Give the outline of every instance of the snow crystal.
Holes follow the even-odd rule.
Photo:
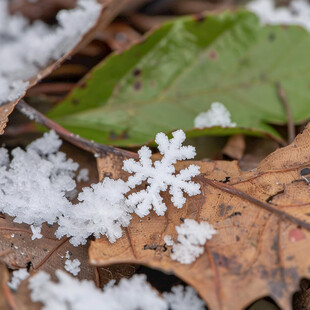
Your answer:
[[[181,209],[186,200],[183,195],[182,190],[190,196],[200,194],[200,186],[189,179],[199,174],[199,167],[195,165],[191,165],[187,168],[182,170],[176,175],[174,165],[178,160],[191,159],[196,155],[195,147],[189,146],[181,146],[185,139],[185,134],[181,129],[172,133],[173,138],[169,140],[167,136],[163,133],[157,134],[155,140],[158,145],[158,149],[163,156],[161,160],[155,161],[153,166],[151,156],[151,150],[145,146],[140,149],[138,153],[140,158],[138,162],[132,159],[125,160],[123,170],[133,174],[128,179],[127,183],[130,188],[134,188],[145,180],[148,184],[146,189],[129,195],[126,203],[131,207],[136,207],[135,212],[141,217],[148,215],[152,206],[158,215],[164,215],[167,208],[159,192],[165,191],[170,187],[169,193],[171,194],[174,206]]]
[[[62,142],[52,130],[50,133],[45,133],[43,137],[33,142],[24,150],[17,148],[11,152],[12,158],[11,162],[8,162],[7,158],[1,159],[0,166],[0,212],[4,212],[11,216],[15,217],[14,221],[18,223],[26,223],[32,226],[32,230],[37,238],[40,234],[40,229],[44,221],[52,225],[63,212],[62,210],[70,206],[70,202],[64,197],[66,192],[74,189],[76,185],[73,177],[79,165],[70,159],[66,159],[66,155],[58,150]],[[0,152],[8,155],[1,148]]]
[[[274,0],[255,0],[257,1],[250,2],[247,6],[248,9],[253,12],[259,17],[262,24],[276,24],[297,25],[301,26],[310,31],[310,5],[308,1],[304,0],[294,0],[289,3],[289,7],[282,7],[276,8]]]
[[[41,227],[37,227],[37,226],[32,225],[30,226],[33,234],[32,236],[32,240],[36,239],[40,239],[44,236],[41,233]]]
[[[75,276],[77,276],[80,271],[80,267],[79,267],[81,264],[79,260],[77,259],[72,260],[68,259],[65,262],[65,267],[64,265],[65,270],[69,272]]]
[[[224,105],[218,102],[211,103],[211,107],[208,111],[200,113],[195,119],[194,122],[194,126],[201,129],[203,128],[207,128],[215,126],[228,127],[236,127],[236,123],[232,123],[231,120],[231,115],[230,113]]]
[[[164,242],[165,242],[167,246],[173,246],[174,245],[174,241],[173,241],[171,236],[170,235],[166,235],[164,238]]]
[[[184,287],[180,285],[178,286],[172,287],[172,289],[170,293],[163,293],[163,297],[168,304],[170,310],[187,310],[189,309],[194,310],[203,310],[205,309],[205,305],[204,301],[199,298],[196,292],[193,288],[188,286],[184,288]]]
[[[78,195],[79,204],[71,206],[65,210],[64,215],[59,218],[59,227],[55,234],[59,239],[65,235],[71,237],[70,242],[74,245],[85,244],[89,236],[93,234],[97,239],[102,235],[106,235],[110,242],[114,242],[123,235],[121,226],[125,227],[129,225],[131,218],[130,212],[132,212],[132,209],[126,205],[124,195],[129,189],[125,182],[121,180],[113,180],[106,177],[101,183],[91,185],[91,187],[84,188],[82,192]]]
[[[86,168],[82,169],[81,169],[78,174],[77,177],[77,182],[85,182],[89,181],[89,170]]]
[[[7,284],[12,290],[17,290],[21,282],[26,279],[29,275],[28,271],[25,269],[18,269],[20,270],[13,271],[13,275],[10,283],[9,281]]]
[[[203,246],[206,242],[206,241],[211,239],[214,234],[216,234],[216,230],[207,222],[201,222],[199,223],[194,220],[190,219],[185,219],[181,225],[176,227],[176,230],[178,234],[177,238],[177,242],[173,246],[173,250],[171,254],[171,259],[178,261],[183,264],[189,264],[193,262],[205,251]]]
[[[99,15],[101,6],[94,0],[79,0],[76,7],[71,10],[62,10],[57,14],[58,27],[49,26],[41,21],[36,21],[32,24],[24,17],[20,15],[10,15],[8,8],[8,0],[0,0],[0,61],[1,65],[0,70],[0,104],[18,99],[26,90],[28,83],[24,81],[38,74],[39,70],[43,68],[53,60],[57,60],[74,47],[79,42],[81,38],[95,23]]]
[[[104,291],[98,289],[92,281],[83,280],[81,281],[73,278],[61,270],[57,270],[56,275],[59,281],[58,283],[52,282],[50,276],[46,273],[41,271],[29,280],[29,287],[31,290],[31,297],[33,301],[43,303],[43,310],[66,309],[78,310],[83,309],[99,309],[103,307],[110,310],[133,310],[140,309],[167,310],[167,303],[158,294],[146,281],[146,277],[142,275],[135,275],[130,279],[122,279],[117,286],[106,286]]]

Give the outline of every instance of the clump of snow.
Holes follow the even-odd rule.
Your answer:
[[[163,297],[168,304],[170,310],[204,310],[205,308],[205,303],[201,300],[197,294],[197,293],[193,288],[188,286],[186,288],[180,285],[178,286],[172,287],[172,289],[170,293],[163,293]]]
[[[6,284],[13,290],[17,290],[21,282],[26,279],[29,275],[28,271],[25,269],[18,269],[20,270],[13,271],[13,273],[11,281]]]
[[[215,233],[216,235],[216,231],[208,222],[201,222],[199,223],[194,220],[190,219],[185,219],[181,225],[176,227],[176,230],[178,234],[176,243],[174,243],[171,255],[171,258],[183,264],[190,264],[196,260],[204,251],[204,247],[203,247],[207,240],[210,240]]]
[[[174,245],[174,241],[173,241],[171,236],[170,235],[166,235],[164,238],[164,242],[165,242],[167,246],[173,246]]]
[[[248,9],[253,12],[259,17],[262,24],[276,24],[297,25],[301,26],[310,31],[310,5],[308,1],[304,0],[294,0],[289,3],[289,7],[280,7],[276,8],[274,0],[257,0],[249,3],[247,6]]]
[[[208,111],[200,113],[194,120],[194,126],[201,129],[203,128],[207,128],[216,126],[227,127],[236,127],[236,123],[231,122],[231,114],[223,104],[218,102],[215,102],[211,104],[211,107]]]
[[[71,273],[72,275],[77,276],[80,271],[80,267],[79,267],[81,264],[79,260],[77,259],[72,260],[68,259],[65,262],[65,267],[64,265],[65,270]]]
[[[79,281],[70,276],[63,271],[57,270],[56,275],[58,279],[58,283],[52,282],[49,275],[45,272],[41,271],[29,280],[29,287],[31,290],[31,297],[33,301],[43,303],[43,310],[66,309],[78,310],[81,309],[99,309],[103,308],[111,310],[133,310],[140,309],[167,310],[167,304],[158,294],[146,281],[146,277],[142,275],[136,275],[129,279],[122,279],[117,286],[106,286],[104,291],[97,288],[92,281],[83,280]]]
[[[70,206],[70,202],[65,197],[66,192],[74,189],[76,185],[74,179],[75,172],[78,168],[78,164],[73,162],[71,159],[67,159],[65,154],[58,151],[62,142],[55,133],[52,131],[32,143],[24,150],[17,148],[11,152],[12,158],[11,162],[8,161],[8,153],[2,149],[1,150],[5,157],[1,159],[0,172],[0,212],[4,212],[11,216],[15,217],[14,221],[18,223],[26,223],[32,226],[34,237],[39,237],[42,223],[46,222],[51,225],[56,222],[58,217],[63,213],[63,210]]]
[[[40,239],[44,236],[41,233],[41,229],[40,225],[39,227],[32,225],[30,226],[33,234],[32,236],[32,240],[39,239]]]
[[[30,78],[36,76],[38,72],[52,61],[57,60],[74,47],[79,42],[82,37],[95,23],[99,15],[101,6],[96,0],[78,0],[76,8],[69,10],[62,10],[57,14],[58,27],[50,26],[40,21],[31,23],[24,17],[20,15],[10,15],[8,8],[8,0],[0,0],[0,61],[0,104],[18,99],[25,91],[29,82],[23,82]]]
[[[76,180],[77,178],[77,182],[85,182],[89,181],[89,170],[86,168],[84,168],[80,170],[78,174]]]
[[[152,165],[151,154],[151,150],[145,146],[140,149],[138,153],[140,158],[138,162],[132,159],[125,160],[123,170],[133,174],[128,179],[127,183],[130,188],[134,188],[145,180],[148,185],[146,189],[129,195],[126,203],[131,207],[136,207],[135,212],[141,217],[148,215],[152,206],[158,215],[164,215],[167,207],[159,193],[167,190],[170,187],[169,193],[171,194],[174,207],[181,208],[186,201],[182,191],[186,192],[190,196],[200,194],[200,185],[191,181],[191,178],[199,174],[199,167],[195,165],[191,165],[187,168],[182,170],[176,175],[174,164],[179,160],[192,159],[196,154],[195,148],[191,146],[181,146],[186,137],[185,134],[181,129],[172,133],[173,138],[169,140],[167,136],[163,133],[157,134],[155,140],[158,145],[158,149],[163,156],[161,160],[156,161]]]
[[[129,225],[131,218],[130,214],[133,210],[125,204],[125,199],[124,195],[129,189],[125,182],[121,180],[113,180],[109,178],[105,178],[102,182],[83,189],[83,192],[79,193],[78,200],[81,202],[66,209],[63,216],[58,220],[59,227],[55,234],[59,238],[65,235],[71,237],[70,241],[73,245],[86,244],[88,236],[93,235],[98,238],[102,235],[106,235],[110,242],[114,242],[122,236],[122,226],[125,227]]]

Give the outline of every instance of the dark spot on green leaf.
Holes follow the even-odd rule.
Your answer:
[[[275,41],[276,37],[274,33],[270,33],[268,36],[269,43],[270,42],[271,42]]]
[[[212,60],[216,60],[218,57],[218,53],[215,51],[213,50],[208,53],[208,57]]]
[[[136,90],[140,90],[142,86],[142,82],[140,81],[136,81],[134,84],[134,89]]]
[[[135,76],[136,77],[141,75],[142,71],[140,69],[136,68],[137,69],[134,69],[132,73],[134,77]]]
[[[75,98],[71,101],[73,105],[78,105],[79,103],[79,99]]]

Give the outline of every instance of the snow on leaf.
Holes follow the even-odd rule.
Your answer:
[[[250,2],[247,6],[247,8],[254,13],[259,17],[262,24],[275,24],[298,25],[310,31],[310,7],[309,3],[305,0],[294,0],[289,3],[289,7],[276,7],[276,1],[270,0],[257,0]]]
[[[181,129],[172,133],[173,138],[169,140],[167,136],[163,133],[157,134],[155,140],[158,145],[158,149],[163,156],[161,160],[156,161],[152,165],[151,154],[151,150],[145,146],[140,149],[138,153],[140,158],[138,162],[132,159],[124,161],[123,171],[124,170],[132,174],[128,179],[127,184],[132,189],[146,181],[148,185],[146,189],[129,195],[126,203],[131,207],[136,207],[135,212],[141,217],[148,215],[152,206],[158,215],[164,215],[167,207],[159,193],[165,191],[170,187],[169,192],[172,197],[171,199],[175,207],[182,208],[186,200],[183,195],[182,191],[186,192],[189,196],[200,194],[200,185],[193,182],[191,178],[199,174],[199,166],[192,165],[176,174],[174,165],[178,160],[191,159],[196,155],[195,147],[189,146],[181,146],[185,139],[185,134]]]
[[[205,251],[203,246],[207,240],[210,240],[215,233],[216,235],[216,231],[208,222],[202,222],[198,223],[197,221],[190,219],[185,219],[181,225],[176,227],[176,230],[178,234],[177,243],[173,243],[173,250],[171,254],[171,259],[178,261],[183,264],[190,264]]]
[[[98,238],[102,235],[106,235],[110,242],[114,242],[122,236],[122,227],[128,226],[131,219],[131,215],[132,209],[125,204],[125,199],[124,195],[129,189],[125,182],[121,180],[113,180],[106,177],[102,182],[83,189],[78,198],[81,203],[68,207],[58,221],[59,227],[55,234],[59,239],[65,235],[71,237],[70,241],[73,245],[86,244],[88,236],[93,235]]]
[[[190,286],[184,287],[181,285],[176,286],[172,287],[171,292],[169,293],[164,292],[163,295],[164,299],[165,299],[169,306],[169,309],[174,310],[189,310],[187,309],[196,310],[204,310],[205,308],[205,304],[198,296],[196,291],[191,287]]]
[[[39,71],[52,61],[58,60],[74,47],[95,23],[100,13],[101,5],[94,0],[78,0],[76,8],[69,10],[62,10],[57,14],[58,27],[50,26],[40,21],[37,21],[31,24],[26,18],[20,15],[10,15],[7,0],[2,0],[0,3],[0,60],[1,64],[0,71],[0,104],[17,100],[25,91],[28,86],[27,80],[37,75]]]
[[[28,271],[25,269],[21,269],[13,271],[12,277],[11,281],[7,283],[9,287],[13,290],[17,290],[21,282],[26,279],[29,275]]]
[[[5,155],[1,162],[0,169],[1,173],[0,178],[0,211],[6,213],[11,216],[15,217],[14,221],[18,223],[26,223],[33,226],[35,236],[39,236],[42,223],[46,222],[50,224],[56,223],[57,219],[70,204],[65,196],[66,192],[74,189],[76,185],[73,178],[79,165],[66,157],[66,155],[58,150],[62,142],[52,130],[50,133],[45,133],[43,137],[33,142],[24,150],[17,148],[11,152],[12,158],[11,162],[8,161],[7,152],[4,148],[0,151]]]
[[[120,309],[125,310],[147,309],[160,310],[167,310],[167,304],[152,287],[148,284],[144,275],[136,275],[129,279],[122,279],[117,286],[107,285],[103,291],[97,288],[93,282],[85,280],[79,281],[73,278],[61,270],[57,270],[56,275],[58,279],[58,283],[52,282],[50,276],[46,273],[41,271],[29,280],[29,287],[31,290],[31,297],[33,301],[40,302],[44,304],[44,309],[48,310],[57,309],[67,309],[68,307],[73,310],[82,309],[100,309],[102,308],[114,310]]]
[[[211,107],[208,111],[200,113],[194,120],[194,126],[197,128],[207,128],[215,126],[228,127],[236,127],[236,123],[231,122],[231,114],[223,104],[218,102],[211,103]]]
[[[79,266],[81,265],[80,261],[77,259],[72,260],[68,259],[65,262],[65,267],[64,265],[65,270],[71,273],[72,275],[77,276],[80,271],[81,270]]]

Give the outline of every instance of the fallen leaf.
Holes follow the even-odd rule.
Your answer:
[[[254,172],[241,172],[236,161],[231,162],[219,161],[202,161],[196,162],[201,168],[201,174],[195,179],[201,184],[203,195],[189,197],[186,204],[181,210],[172,206],[168,194],[163,195],[168,207],[165,217],[159,217],[153,212],[147,217],[141,218],[134,216],[130,226],[125,230],[122,238],[112,244],[104,237],[92,242],[89,250],[90,262],[96,266],[106,266],[121,263],[132,263],[143,264],[169,273],[173,273],[195,288],[206,302],[210,309],[242,309],[261,297],[270,296],[284,309],[291,309],[292,295],[298,288],[301,278],[310,277],[310,264],[308,259],[310,251],[310,186],[305,178],[310,175],[310,123],[302,134],[298,135],[292,144],[284,148],[278,149],[262,161]],[[200,221],[207,221],[213,225],[218,232],[205,246],[205,252],[193,264],[184,265],[170,259],[171,248],[164,244],[164,235],[170,235],[176,240],[176,232],[175,227],[181,224],[183,218],[190,218]],[[180,169],[190,163],[183,163],[176,168]]]
[[[309,118],[309,77],[308,52],[310,45],[310,35],[306,30],[295,26],[261,26],[256,16],[243,10],[235,12],[225,12],[219,15],[213,14],[175,19],[163,25],[124,53],[112,55],[95,67],[67,97],[47,115],[70,131],[97,142],[110,145],[132,147],[150,143],[158,132],[169,133],[176,129],[183,129],[189,137],[209,135],[225,135],[242,134],[271,137],[283,144],[281,133],[270,124],[286,124],[287,118],[283,104],[277,93],[277,83],[280,82],[290,106],[294,122],[301,123]],[[224,104],[231,114],[231,121],[237,124],[235,128],[209,127],[201,129],[195,128],[194,120],[201,113],[209,110],[212,103],[217,101]]]
[[[101,12],[96,22],[92,28],[83,36],[78,44],[71,50],[66,53],[66,54],[56,61],[50,64],[41,70],[33,77],[28,80],[29,84],[27,88],[28,89],[34,86],[41,80],[52,72],[58,67],[70,56],[74,54],[79,50],[86,46],[95,36],[97,31],[100,31],[109,24],[122,9],[126,4],[130,0],[98,0],[102,5]],[[0,106],[0,134],[3,134],[5,128],[8,121],[8,116],[13,112],[14,108],[21,98],[23,98],[26,92],[17,100]]]
[[[10,304],[12,304],[12,300],[9,289],[7,285],[7,284],[9,277],[9,273],[7,267],[4,265],[6,264],[1,263],[0,266],[0,281],[1,285],[0,294],[0,309],[3,310],[11,310]],[[0,253],[0,256],[4,255],[2,254],[4,253]]]

